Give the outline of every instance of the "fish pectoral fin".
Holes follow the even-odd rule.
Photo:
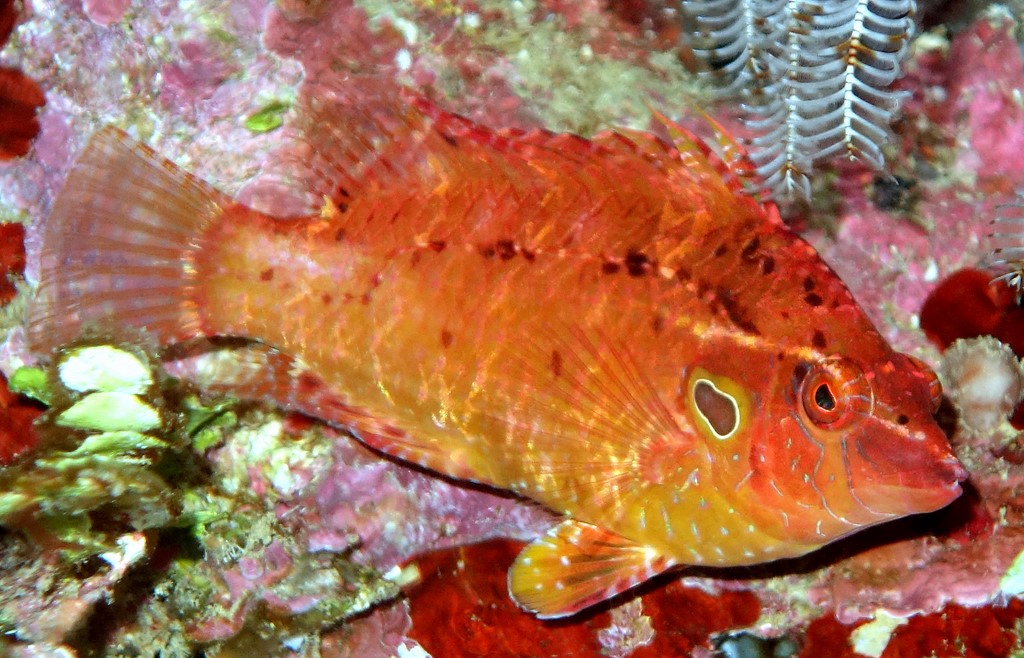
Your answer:
[[[651,463],[685,464],[696,446],[696,436],[678,425],[663,384],[660,389],[654,378],[666,379],[665,374],[652,372],[652,364],[639,361],[628,345],[593,328],[549,322],[507,342],[516,348],[502,354],[501,362],[508,364],[504,377],[516,388],[515,394],[531,408],[531,415],[510,420],[520,432],[530,435],[530,450],[524,450],[519,457],[536,473],[545,476],[541,489],[525,489],[525,493],[558,510],[574,504],[571,482],[582,469],[594,476],[588,483],[588,498],[596,509],[616,508],[651,484],[661,482],[668,474]],[[674,387],[677,374],[674,370],[669,376]],[[648,455],[659,455],[659,460],[647,459]]]
[[[616,595],[670,568],[675,562],[652,549],[597,526],[569,519],[558,525],[526,547],[517,557],[509,573],[509,593],[520,607],[536,614],[538,618],[558,618],[573,614]]]

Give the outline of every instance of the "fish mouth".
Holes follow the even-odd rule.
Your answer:
[[[900,516],[934,511],[948,505],[962,494],[961,483],[967,479],[969,474],[953,452],[944,433],[935,424],[931,430],[916,434],[913,440],[894,443],[870,434],[862,434],[855,439],[854,450],[850,453],[857,465],[852,474],[852,483],[862,504],[874,513],[889,517]]]
[[[902,482],[884,488],[871,506],[877,512],[900,516],[935,511],[949,505],[963,493],[962,483],[968,479],[969,473],[956,458],[950,458],[936,463],[927,469],[905,474]]]
[[[969,473],[959,460],[952,456],[951,458],[940,463],[948,469],[958,489],[961,482],[965,482],[969,477]]]

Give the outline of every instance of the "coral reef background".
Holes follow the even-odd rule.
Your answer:
[[[1024,502],[1024,458],[1005,406],[996,405],[994,426],[972,413],[974,382],[962,372],[1007,372],[997,403],[1016,377],[999,347],[972,343],[944,358],[920,328],[953,339],[986,332],[971,322],[991,300],[986,274],[940,298],[928,319],[921,312],[926,296],[952,273],[983,261],[989,221],[1024,185],[1024,63],[1019,10],[930,3],[898,88],[908,91],[891,158],[893,178],[854,164],[838,164],[815,182],[813,208],[793,220],[841,276],[893,345],[943,369],[944,384],[961,412],[949,422],[954,444],[971,473],[971,490],[950,509],[862,533],[805,560],[725,573],[684,573],[661,579],[634,598],[566,622],[548,625],[514,609],[505,592],[505,571],[520,542],[540,533],[552,520],[543,510],[508,497],[455,484],[383,459],[341,434],[267,409],[237,408],[201,446],[211,476],[182,493],[181,530],[112,534],[111,547],[74,565],[15,531],[0,535],[0,627],[11,655],[281,655],[322,656],[461,655],[691,656],[730,655],[1007,656],[1024,654]],[[615,1],[269,0],[23,1],[0,63],[44,92],[38,135],[25,155],[0,165],[0,267],[10,273],[0,285],[3,372],[32,364],[17,324],[33,279],[33,225],[43,220],[76,153],[95,130],[109,123],[124,127],[167,157],[246,203],[279,210],[303,203],[304,190],[289,185],[269,155],[288,147],[290,113],[298,98],[355,76],[364,84],[398,80],[444,107],[491,126],[542,127],[588,134],[612,124],[653,129],[649,106],[676,119],[711,96],[696,84],[676,6],[655,0]],[[1,388],[0,459],[8,463],[34,441],[30,423],[40,408]],[[33,118],[42,97],[21,92],[17,104],[0,100],[0,139],[12,116]],[[167,365],[171,373],[196,378],[199,366],[187,358]],[[1002,341],[1021,335],[1011,326]]]

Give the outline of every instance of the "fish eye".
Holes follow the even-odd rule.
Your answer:
[[[870,387],[859,368],[854,364],[844,359],[830,358],[820,362],[808,370],[801,383],[799,396],[804,416],[817,426],[830,429],[845,427],[857,417],[859,412],[870,407],[871,392]]]
[[[817,408],[826,412],[835,410],[837,403],[835,396],[827,384],[822,383],[815,389],[814,398],[815,404]]]

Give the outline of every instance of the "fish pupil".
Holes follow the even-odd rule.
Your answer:
[[[836,399],[829,386],[823,383],[816,388],[814,394],[814,399],[817,406],[823,410],[828,411],[833,411],[836,407]]]

